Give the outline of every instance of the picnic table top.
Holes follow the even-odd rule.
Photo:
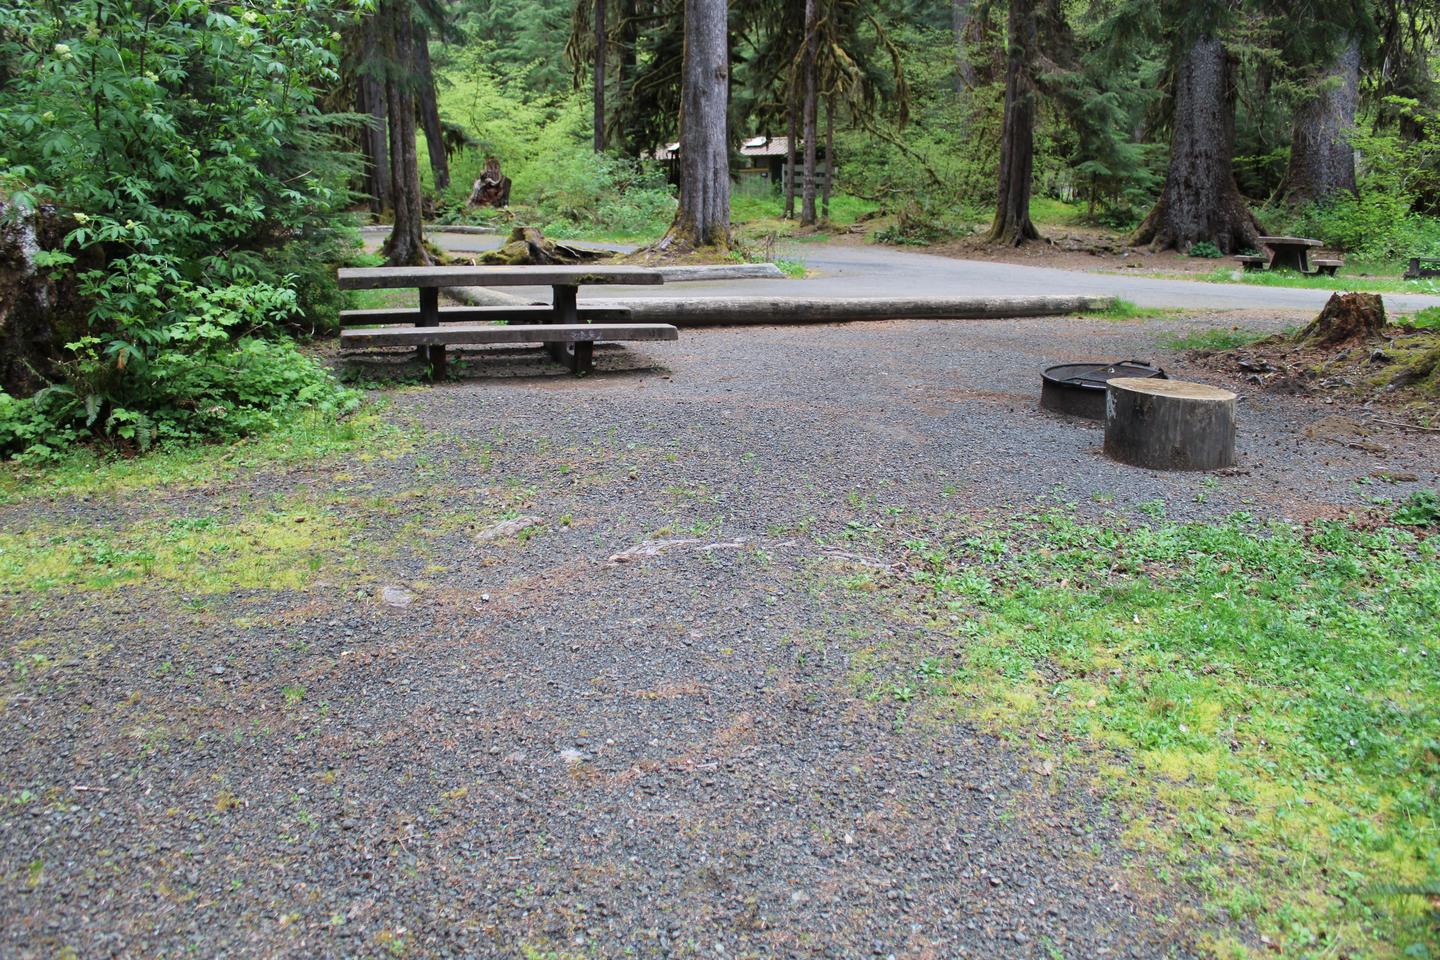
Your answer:
[[[1294,237],[1279,237],[1261,236],[1257,238],[1260,243],[1270,245],[1321,246],[1322,242],[1314,239]]]
[[[342,268],[337,272],[340,289],[423,288],[465,286],[577,286],[595,284],[653,285],[665,283],[660,268],[626,266],[453,266]]]

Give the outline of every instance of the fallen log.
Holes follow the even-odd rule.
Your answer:
[[[633,322],[664,322],[680,327],[841,323],[901,319],[945,320],[1037,317],[1101,311],[1114,307],[1114,297],[1077,296],[1036,296],[1020,297],[842,298],[754,297],[606,299],[585,301],[592,305],[622,306],[630,311]]]
[[[658,268],[667,283],[748,279],[786,279],[786,275],[773,263],[758,263],[754,264],[738,264],[673,266]]]

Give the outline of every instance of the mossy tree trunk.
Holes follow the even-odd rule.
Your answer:
[[[426,141],[436,193],[446,191],[450,182],[448,160],[438,107],[436,87],[429,51],[429,39],[428,32],[423,25],[417,27],[415,40],[416,88],[420,118]]]
[[[1187,250],[1196,242],[1209,241],[1228,254],[1258,247],[1259,226],[1239,191],[1233,171],[1236,89],[1234,60],[1218,35],[1202,33],[1183,51],[1176,72],[1170,158],[1163,193],[1131,241],[1136,245]]]
[[[593,152],[602,154],[606,148],[606,104],[605,100],[606,60],[608,53],[606,17],[608,0],[594,0],[594,36],[595,52],[593,68]]]
[[[804,40],[801,71],[802,81],[803,174],[800,222],[802,226],[813,226],[817,221],[816,192],[818,87],[818,61],[819,23],[818,0],[804,0]]]
[[[385,90],[387,98],[391,189],[394,223],[383,250],[388,266],[426,265],[432,262],[422,238],[423,200],[416,142],[416,99],[414,91],[416,78],[414,27],[409,0],[385,0],[378,12],[385,64]]]
[[[1337,194],[1356,191],[1355,150],[1347,138],[1354,127],[1359,99],[1360,51],[1358,41],[1351,39],[1341,50],[1335,60],[1313,80],[1315,88],[1311,96],[1296,109],[1293,122],[1290,160],[1277,196],[1281,200],[1296,203],[1323,201]]]
[[[361,29],[361,74],[357,81],[358,111],[370,117],[362,135],[362,148],[366,162],[366,191],[370,198],[371,209],[378,215],[389,209],[391,201],[390,166],[388,142],[388,108],[384,77],[376,74],[380,60],[380,17],[366,17]]]
[[[684,43],[680,145],[680,197],[676,216],[665,237],[656,246],[657,251],[666,252],[707,247],[730,247],[730,184],[727,118],[729,87],[728,26],[728,0],[685,0]]]
[[[1040,237],[1029,215],[1033,175],[1033,136],[1036,107],[1034,66],[1038,52],[1038,27],[1034,0],[1009,0],[1009,36],[1006,66],[1006,83],[999,177],[999,188],[995,218],[987,238],[991,242],[1014,247]]]

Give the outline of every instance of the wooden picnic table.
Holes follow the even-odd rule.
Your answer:
[[[1321,241],[1312,239],[1295,237],[1272,237],[1262,236],[1257,238],[1259,243],[1269,248],[1271,252],[1269,269],[1291,269],[1304,273],[1309,273],[1308,250],[1313,247],[1321,247]]]
[[[567,363],[578,374],[592,369],[592,349],[594,340],[675,339],[678,335],[672,325],[607,325],[605,337],[582,335],[577,297],[582,284],[655,285],[664,283],[663,273],[655,268],[598,265],[594,266],[455,266],[343,268],[338,271],[338,286],[344,290],[413,288],[419,291],[419,310],[343,311],[341,319],[363,319],[368,323],[411,322],[417,328],[439,327],[446,314],[439,307],[439,290],[449,287],[551,286],[553,292],[551,308],[515,308],[513,317],[505,309],[486,311],[488,320],[526,320],[565,328],[548,332],[529,328],[546,334],[535,339],[546,344],[553,357]],[[434,379],[444,379],[446,363],[445,335],[433,333],[411,336],[422,356],[429,361]],[[451,343],[509,342],[498,332],[488,341],[483,325],[473,324],[467,327],[449,326]],[[375,334],[342,330],[342,341],[379,343]],[[387,342],[399,342],[403,337],[391,336]]]

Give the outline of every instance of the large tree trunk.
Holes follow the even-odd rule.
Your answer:
[[[1001,148],[998,198],[995,218],[987,238],[990,242],[1015,246],[1039,237],[1029,215],[1033,175],[1033,135],[1036,107],[1034,65],[1038,50],[1038,32],[1035,0],[1009,0],[1009,42],[1007,53],[1005,102]]]
[[[1334,62],[1318,77],[1316,93],[1296,110],[1293,124],[1290,162],[1277,194],[1278,199],[1300,203],[1324,200],[1340,192],[1356,190],[1355,152],[1347,137],[1355,122],[1359,96],[1360,51],[1358,41],[1351,39]]]
[[[1177,70],[1170,158],[1163,193],[1133,239],[1134,245],[1149,244],[1155,249],[1173,248],[1185,250],[1198,241],[1210,241],[1227,254],[1258,246],[1259,226],[1236,185],[1232,165],[1235,135],[1235,65],[1219,37],[1201,36],[1185,51]]]
[[[619,74],[617,87],[620,109],[617,114],[622,120],[620,132],[621,141],[620,146],[624,156],[634,156],[636,138],[631,127],[631,115],[630,102],[632,86],[638,73],[638,56],[637,51],[638,29],[637,25],[638,15],[636,0],[621,0],[621,50],[619,58]]]
[[[605,127],[606,123],[605,101],[606,59],[608,55],[606,25],[607,0],[594,0],[594,30],[595,56],[593,74],[594,97],[593,112],[593,150],[597,153],[603,153],[606,147]]]
[[[818,39],[818,0],[805,0],[804,14],[805,22],[805,35],[802,64],[803,102],[803,131],[804,165],[800,222],[802,226],[811,226],[817,223],[816,198],[817,128],[818,96],[817,81]]]
[[[951,14],[953,37],[955,48],[955,89],[957,93],[974,88],[976,81],[975,70],[969,59],[968,43],[971,15],[971,0],[951,0]]]
[[[379,60],[381,44],[378,35],[380,25],[378,16],[367,17],[362,28],[362,73],[358,86],[359,97],[358,110],[371,118],[363,130],[362,145],[366,161],[366,190],[370,198],[372,210],[378,215],[391,207],[390,167],[387,140],[387,106],[384,80],[374,73]]]
[[[792,89],[788,96],[787,111],[788,128],[784,191],[785,200],[782,218],[791,219],[795,218],[796,180],[796,172],[799,125],[797,108],[798,102]]]
[[[826,165],[822,196],[822,218],[828,221],[830,217],[830,203],[835,172],[834,167],[834,121],[835,97],[832,92],[827,99],[826,110],[825,136],[826,152]]]
[[[426,140],[430,164],[437,193],[447,189],[450,182],[448,161],[438,108],[435,82],[428,47],[428,32],[421,26],[417,29],[414,49],[417,72],[417,93],[420,118]]]
[[[383,250],[388,265],[396,266],[428,264],[432,261],[422,242],[422,196],[416,144],[416,104],[411,85],[415,75],[413,29],[409,0],[387,0],[379,10],[386,63],[386,90],[389,120],[390,176],[393,194],[394,223]]]
[[[710,246],[728,248],[730,241],[730,183],[727,126],[729,74],[727,0],[685,0],[685,43],[683,65],[680,146],[680,198],[675,220],[656,248],[662,251]]]

